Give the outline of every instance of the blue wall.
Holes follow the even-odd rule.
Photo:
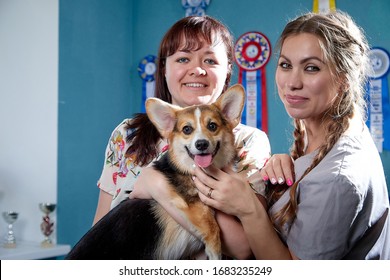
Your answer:
[[[160,40],[169,27],[185,14],[180,0],[150,0],[146,1],[110,0],[68,0],[60,1],[59,64],[59,139],[57,236],[58,242],[74,245],[90,227],[94,216],[99,191],[96,185],[103,165],[105,148],[110,134],[115,126],[123,119],[140,110],[142,82],[138,75],[137,68],[139,62],[145,55],[156,54]],[[223,21],[230,29],[236,38],[247,31],[258,31],[266,34],[273,47],[287,20],[312,8],[312,0],[293,1],[289,0],[270,1],[248,0],[212,0],[206,13]],[[390,50],[390,36],[388,32],[388,16],[390,12],[390,0],[372,1],[361,0],[349,1],[340,1],[335,1],[338,8],[351,14],[365,30],[372,46],[380,46]],[[287,152],[291,142],[291,123],[276,93],[274,82],[275,60],[273,57],[266,68],[269,116],[269,136],[274,153]],[[382,158],[387,176],[388,187],[390,185],[390,152],[383,152]],[[237,82],[238,71],[235,67],[232,83]]]
[[[96,1],[92,0],[76,1],[60,1],[59,48],[59,120],[58,183],[57,238],[59,243],[74,244],[87,229],[91,226],[98,196],[98,190],[96,183],[102,168],[104,159],[104,152],[110,132],[120,120],[128,116],[132,110],[131,105],[134,99],[130,85],[133,50],[132,15],[133,8],[132,1],[121,0],[111,1]]]

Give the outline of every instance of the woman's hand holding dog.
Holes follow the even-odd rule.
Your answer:
[[[211,166],[203,170],[197,166],[194,171],[194,181],[199,191],[199,197],[204,203],[225,213],[236,216],[239,218],[244,215],[252,213],[255,207],[254,203],[259,203],[259,202],[255,193],[249,185],[249,183],[239,174],[233,171],[231,167],[226,167],[221,170]],[[209,194],[212,188],[211,197]]]
[[[143,168],[141,173],[138,178],[134,186],[134,190],[129,194],[129,199],[153,199],[157,201],[172,217],[175,221],[182,225],[185,229],[191,232],[191,227],[181,214],[171,202],[170,191],[169,193],[168,183],[166,180],[165,176],[151,166]]]
[[[143,167],[142,171],[138,177],[136,182],[135,182],[133,191],[130,193],[129,198],[132,199],[136,198],[143,199],[154,199],[158,201],[159,196],[164,195],[167,184],[165,177],[159,172],[150,166],[151,167]]]
[[[190,230],[186,222],[180,214],[171,204],[169,200],[169,190],[164,177],[152,167],[145,167],[138,178],[133,190],[128,197],[132,199],[136,198],[141,199],[154,199],[160,203],[164,208],[174,219],[188,230]],[[222,231],[223,249],[225,254],[240,259],[245,259],[250,258],[252,254],[247,240],[245,234],[242,230],[237,230],[242,227],[237,220],[221,212],[217,211],[216,218]],[[202,177],[209,178],[214,187],[221,191],[220,185],[226,184],[228,187],[231,184],[237,185],[241,184],[241,188],[249,189],[253,193],[252,189],[247,185],[246,181],[242,179],[239,175],[229,168],[225,170],[221,170],[211,167],[206,170],[221,181],[217,181],[207,175],[198,167],[193,171],[199,171],[198,175]],[[209,188],[201,183],[199,179],[194,179],[195,183],[199,185],[198,190],[203,186],[204,196],[209,192]],[[233,199],[227,197],[225,198],[233,201],[238,197],[234,193],[229,191],[228,196],[232,196]],[[212,193],[213,198],[215,194],[219,197],[224,197],[214,190]],[[223,234],[224,231],[235,232],[233,235]],[[212,203],[218,203],[216,200],[208,199]],[[201,192],[199,190],[199,197],[203,200]],[[205,203],[217,209],[219,207]],[[225,205],[226,209],[230,209],[230,205]],[[244,201],[244,205],[249,204]],[[237,211],[227,211],[232,213]],[[231,188],[227,187],[228,191]],[[238,202],[234,204],[239,205]]]
[[[294,164],[292,158],[287,154],[275,154],[268,160],[264,166],[260,171],[261,176],[264,181],[270,181],[272,185],[278,184],[282,184],[286,183],[288,186],[292,186],[295,179],[294,170]]]
[[[270,259],[287,259],[296,258],[281,242],[270,221],[264,204],[258,202],[264,202],[264,199],[260,199],[252,189],[248,182],[230,168],[225,168],[221,170],[211,167],[207,168],[204,172],[201,168],[196,167],[194,180],[199,192],[200,199],[206,204],[217,209],[235,216],[239,219],[246,233],[247,240],[254,255],[257,259],[263,259],[265,255]],[[210,187],[213,187],[212,197],[207,196]],[[265,247],[264,244],[270,245]]]

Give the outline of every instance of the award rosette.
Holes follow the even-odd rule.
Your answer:
[[[326,13],[330,11],[335,11],[336,9],[336,7],[335,0],[313,0],[313,12],[316,13]]]
[[[138,66],[138,72],[143,82],[142,87],[142,112],[146,112],[144,107],[146,99],[154,96],[155,86],[155,77],[156,67],[157,57],[153,55],[146,55],[140,62]]]
[[[390,60],[389,53],[384,48],[376,47],[370,50],[369,55],[370,61],[373,71],[369,77],[369,81],[367,85],[367,90],[369,103],[368,110],[368,117],[367,124],[370,129],[370,132],[379,152],[383,152],[383,149],[390,150],[390,115],[389,92],[387,76],[389,72]]]
[[[242,117],[242,122],[250,126],[261,128],[264,132],[268,132],[267,94],[266,91],[266,76],[265,67],[269,60],[271,55],[271,45],[267,37],[263,34],[259,32],[248,32],[239,37],[234,48],[235,60],[239,68],[239,77],[238,82],[242,84],[246,91],[246,103]]]
[[[209,4],[211,0],[182,0],[182,5],[186,12],[186,16],[201,16],[205,15],[205,11]]]

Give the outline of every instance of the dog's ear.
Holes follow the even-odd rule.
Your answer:
[[[168,136],[172,131],[176,122],[176,111],[180,109],[180,107],[175,106],[169,103],[165,102],[160,99],[156,98],[148,98],[145,103],[146,111],[147,114],[152,123],[153,123],[159,132],[164,138],[168,138]]]
[[[217,100],[215,104],[223,113],[225,116],[231,123],[235,127],[240,123],[243,110],[245,102],[245,91],[242,85],[236,84],[231,87],[224,92]]]

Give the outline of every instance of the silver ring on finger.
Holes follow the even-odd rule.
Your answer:
[[[208,191],[207,197],[211,198],[212,199],[211,195],[212,196],[213,189],[211,188],[209,188],[209,193]]]

